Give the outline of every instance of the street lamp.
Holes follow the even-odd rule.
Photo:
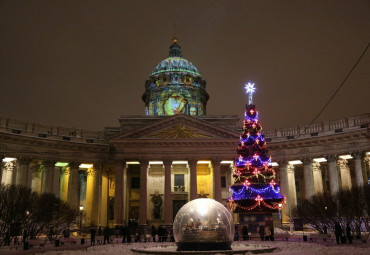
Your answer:
[[[80,212],[80,224],[79,228],[80,230],[80,234],[82,231],[81,232],[82,222],[82,215],[84,208],[82,204],[81,204],[79,208]]]

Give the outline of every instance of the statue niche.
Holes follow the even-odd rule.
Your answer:
[[[164,196],[161,193],[160,195],[158,191],[155,191],[155,194],[152,194],[151,202],[153,203],[153,219],[161,219],[162,206],[163,202],[162,196]]]

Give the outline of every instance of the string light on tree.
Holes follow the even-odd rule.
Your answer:
[[[243,128],[237,148],[238,156],[234,159],[233,171],[234,183],[230,188],[232,194],[228,201],[228,205],[230,210],[241,213],[252,212],[256,211],[266,213],[278,211],[285,202],[285,197],[281,195],[279,186],[275,180],[275,172],[272,167],[271,162],[271,157],[269,157],[264,136],[261,131],[262,127],[259,121],[258,113],[253,104],[253,95],[256,89],[254,83],[248,82],[245,86],[246,93],[248,96],[248,104],[246,105],[245,118],[243,122]]]

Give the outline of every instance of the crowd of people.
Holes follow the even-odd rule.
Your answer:
[[[95,245],[96,241],[96,236],[104,236],[103,244],[109,244],[111,241],[111,236],[113,236],[117,239],[122,238],[122,243],[140,242],[143,241],[161,242],[174,241],[173,234],[171,230],[162,225],[158,226],[158,228],[154,225],[151,226],[150,230],[145,230],[143,233],[143,229],[139,229],[137,226],[128,225],[122,226],[111,229],[107,226],[103,229],[100,226],[97,231],[95,227],[90,228],[90,233],[91,245]]]
[[[258,228],[258,233],[260,237],[261,241],[274,241],[274,227],[271,225],[267,225],[263,226],[263,225]],[[243,225],[242,229],[241,227],[242,240],[245,241],[250,239],[248,227],[249,226]],[[239,233],[239,226],[237,225],[235,225],[234,241],[238,241],[240,240]]]
[[[348,243],[351,244],[352,242],[351,228],[350,227],[348,223],[345,230],[345,234],[344,231],[342,229],[341,224],[340,226],[339,222],[335,222],[334,233],[336,237],[336,241],[338,245],[339,244],[346,243],[348,238]]]

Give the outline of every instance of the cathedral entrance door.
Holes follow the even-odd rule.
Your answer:
[[[181,207],[187,203],[187,200],[173,200],[173,219],[175,219],[177,213],[181,208]]]

